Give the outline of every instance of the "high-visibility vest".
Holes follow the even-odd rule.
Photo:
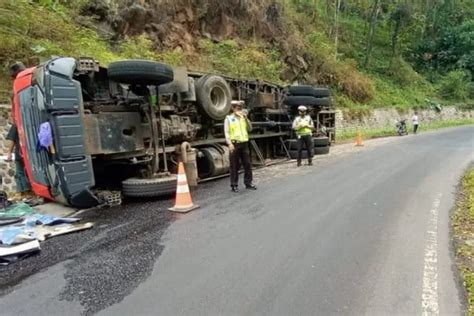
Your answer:
[[[299,115],[296,119],[296,125],[298,125],[302,124],[306,125],[305,127],[301,127],[296,129],[296,131],[297,135],[301,136],[310,135],[312,134],[312,128],[308,126],[310,126],[312,120],[310,116],[308,115],[304,116],[306,117],[301,118]]]
[[[225,118],[228,120],[229,126],[229,132],[231,141],[240,143],[243,142],[248,142],[249,138],[248,131],[248,124],[246,119],[242,117],[238,117],[232,114],[233,115],[229,115]]]

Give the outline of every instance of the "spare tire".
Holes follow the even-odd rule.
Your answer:
[[[174,77],[173,69],[168,65],[152,61],[142,60],[123,60],[125,61],[112,62],[107,69],[109,79],[121,83],[130,84],[153,85],[161,85],[173,81]]]
[[[297,86],[290,86],[289,89],[289,94],[293,96],[312,96],[318,98],[325,97],[329,97],[331,94],[329,89],[328,88],[320,87],[315,87],[308,85],[299,85]]]
[[[318,98],[325,97],[329,97],[331,96],[331,92],[330,91],[328,88],[319,87],[315,87],[314,89],[313,87],[313,96],[314,96]]]
[[[292,106],[306,105],[309,106],[313,106],[317,105],[317,99],[312,96],[289,96],[285,99],[284,103],[287,105]]]
[[[321,98],[315,98],[315,105],[318,106],[330,106],[332,105],[332,101],[331,98],[327,97],[323,97]]]
[[[314,89],[312,86],[308,85],[298,85],[296,86],[290,86],[289,89],[289,93],[294,96],[314,96]]]
[[[198,79],[195,87],[196,89],[197,101],[203,113],[213,120],[223,120],[229,114],[231,107],[231,100],[232,100],[230,87],[223,77],[215,75],[207,75]]]
[[[167,176],[169,177],[155,178],[150,179],[136,178],[130,178],[122,182],[122,192],[124,196],[131,197],[154,197],[167,196],[172,194],[176,192],[177,184],[177,176]]]

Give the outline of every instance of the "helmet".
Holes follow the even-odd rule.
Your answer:
[[[301,105],[298,107],[298,111],[302,112],[306,112],[307,111],[307,107],[303,105]]]

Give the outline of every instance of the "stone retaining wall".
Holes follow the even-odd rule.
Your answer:
[[[12,107],[9,105],[0,105],[0,155],[6,155],[7,151],[7,142],[5,138],[10,127],[11,119],[10,111]],[[15,190],[14,171],[14,162],[8,163],[0,159],[0,189],[8,192],[12,192]]]
[[[402,119],[408,119],[407,123],[411,124],[411,118],[414,113],[413,109],[405,113],[400,113],[394,109],[377,109],[372,111],[371,115],[356,119],[348,119],[341,110],[338,110],[336,116],[336,128],[339,130],[344,129],[346,130],[361,129],[361,130],[375,128],[395,127],[396,122]],[[474,110],[461,110],[453,106],[448,107],[443,107],[440,112],[433,110],[418,110],[418,115],[420,123],[420,126],[427,123],[437,121],[455,120],[470,119],[474,119]]]

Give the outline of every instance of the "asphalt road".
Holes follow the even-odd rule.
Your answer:
[[[93,230],[44,243],[45,254],[25,260],[1,272],[0,313],[4,315],[26,314],[45,315],[91,313],[106,315],[230,315],[239,314],[302,315],[362,314],[459,315],[463,309],[463,296],[455,277],[449,233],[449,214],[454,205],[453,199],[461,173],[474,158],[474,125],[368,143],[362,148],[345,150],[317,160],[315,166],[296,168],[289,164],[260,170],[256,174],[259,191],[234,194],[228,191],[227,179],[208,184],[195,192],[195,202],[201,205],[200,209],[182,216],[170,216],[164,210],[172,201],[133,203],[117,209],[87,216],[99,224]]]

